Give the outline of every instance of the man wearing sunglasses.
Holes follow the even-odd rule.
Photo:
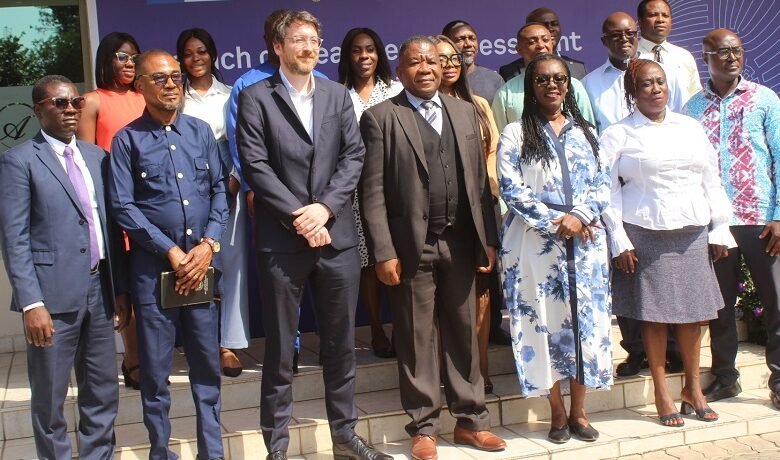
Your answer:
[[[590,73],[583,79],[583,83],[590,99],[595,115],[597,128],[600,132],[610,125],[626,117],[629,113],[625,99],[625,95],[623,79],[629,61],[638,57],[638,35],[637,24],[629,14],[622,12],[616,12],[609,15],[603,23],[601,41],[607,52],[608,58],[604,64]],[[667,82],[669,90],[669,98],[668,107],[675,112],[680,112],[685,101],[681,86],[676,77],[676,73],[667,71]],[[661,64],[665,71],[666,66]],[[641,342],[637,345],[641,348]]]
[[[39,80],[33,87],[34,112],[40,123],[41,132],[32,139],[7,151],[0,159],[0,231],[4,261],[13,291],[11,309],[22,313],[27,347],[28,374],[31,392],[31,418],[38,457],[48,459],[72,458],[72,450],[63,406],[69,387],[71,370],[75,369],[78,392],[77,403],[81,422],[77,429],[79,456],[83,458],[112,458],[115,448],[113,424],[117,413],[118,397],[114,339],[114,317],[118,320],[118,330],[125,326],[129,318],[129,304],[121,232],[107,216],[104,183],[108,160],[104,151],[96,146],[76,140],[75,135],[85,101],[71,81],[60,75],[50,75]]]
[[[747,80],[743,74],[745,51],[740,38],[735,32],[725,29],[716,29],[705,36],[703,43],[703,59],[709,68],[710,79],[701,91],[692,97],[685,107],[685,113],[700,121],[718,153],[722,180],[733,207],[731,230],[737,244],[737,248],[730,248],[728,257],[720,260],[714,265],[726,306],[710,324],[713,383],[703,390],[708,402],[737,396],[741,391],[735,362],[738,342],[735,315],[740,256],[744,259],[758,292],[767,322],[766,360],[770,373],[768,385],[772,403],[780,411],[780,291],[780,196],[777,191],[780,180],[780,101],[776,93],[769,88]]]
[[[153,50],[143,53],[137,60],[136,90],[143,95],[146,105],[144,114],[115,134],[110,157],[111,171],[108,188],[112,213],[131,239],[131,294],[137,325],[141,391],[144,420],[151,441],[149,459],[176,459],[176,455],[168,448],[171,426],[168,416],[171,400],[167,384],[177,331],[183,343],[196,410],[198,459],[215,459],[224,457],[220,423],[220,381],[217,310],[213,301],[165,309],[161,306],[161,273],[174,271],[176,275],[176,291],[184,296],[195,290],[203,282],[210,265],[218,266],[214,259],[220,248],[219,241],[227,222],[226,174],[223,170],[214,136],[207,123],[178,112],[182,97],[182,74],[178,61],[165,51]]]

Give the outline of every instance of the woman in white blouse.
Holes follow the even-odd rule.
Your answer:
[[[367,28],[354,28],[347,32],[341,46],[341,59],[338,69],[339,82],[348,87],[358,122],[364,110],[400,93],[403,88],[399,82],[393,80],[389,61],[386,54],[383,43],[374,30]],[[376,356],[382,358],[391,358],[395,356],[394,348],[386,336],[382,327],[381,314],[381,303],[379,295],[379,285],[373,266],[369,265],[369,261],[356,192],[355,194],[352,206],[359,237],[359,252],[361,261],[360,302],[365,306],[368,313],[371,330],[373,351]]]
[[[230,171],[229,188],[232,199],[229,218],[226,230],[221,241],[221,250],[218,258],[221,271],[220,334],[220,359],[223,372],[226,376],[235,377],[242,373],[241,361],[232,350],[248,348],[249,334],[246,278],[248,263],[245,206],[245,201],[232,161],[227,142],[225,122],[227,102],[232,88],[221,82],[221,74],[216,67],[217,53],[214,41],[208,32],[199,28],[184,30],[177,39],[177,55],[185,76],[183,113],[203,120],[209,124],[217,141],[224,171]]]
[[[715,318],[724,305],[711,262],[728,255],[728,247],[735,245],[728,226],[732,208],[720,181],[717,155],[700,124],[694,119],[672,112],[666,108],[668,93],[665,73],[658,64],[647,60],[633,60],[625,74],[626,100],[633,113],[604,131],[600,139],[602,151],[611,163],[612,187],[610,205],[604,215],[615,270],[613,274],[613,311],[617,315],[642,321],[641,333],[655,387],[655,403],[662,425],[677,427],[685,425],[665,382],[666,338],[669,325],[673,326],[685,369],[685,381],[681,394],[683,415],[695,412],[698,419],[709,422],[717,420],[719,415],[709,408],[702,393],[699,376],[700,329],[699,322]]]

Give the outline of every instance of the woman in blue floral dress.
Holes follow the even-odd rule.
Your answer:
[[[606,166],[600,164],[597,141],[591,126],[582,118],[573,96],[568,68],[560,58],[547,53],[530,61],[525,76],[525,107],[521,120],[508,125],[501,135],[498,154],[500,193],[510,210],[503,224],[501,258],[504,295],[510,312],[514,354],[522,396],[548,396],[552,415],[549,440],[559,443],[566,442],[572,434],[583,441],[595,441],[599,434],[589,423],[584,409],[585,389],[608,389],[612,384],[611,338],[611,299],[609,283],[609,261],[605,234],[599,223],[600,215],[608,204],[610,195],[610,176]],[[568,417],[562,397],[566,393],[571,393],[571,405]]]

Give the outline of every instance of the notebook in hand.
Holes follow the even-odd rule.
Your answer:
[[[161,273],[161,277],[160,292],[161,300],[160,304],[163,309],[173,308],[209,302],[213,301],[214,289],[214,268],[209,266],[204,279],[197,289],[185,296],[178,293],[175,288],[177,278],[175,271],[165,272]]]

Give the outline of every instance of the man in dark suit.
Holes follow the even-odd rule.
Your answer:
[[[450,412],[458,419],[454,435],[455,442],[490,451],[504,450],[506,443],[491,433],[489,415],[485,405],[484,385],[479,366],[475,321],[476,310],[474,288],[475,272],[489,273],[494,265],[498,238],[477,116],[473,105],[439,93],[441,67],[435,44],[429,38],[417,36],[406,40],[401,48],[397,74],[405,89],[402,93],[365,111],[359,124],[366,147],[366,158],[359,193],[367,245],[379,279],[388,287],[388,297],[392,308],[402,404],[412,420],[405,428],[412,437],[411,458],[422,460],[437,459],[435,436],[439,433],[440,393],[440,354],[444,359],[441,375],[445,376],[445,393]]]
[[[553,49],[555,54],[562,37],[562,33],[560,24],[560,20],[556,12],[548,8],[541,7],[534,10],[526,16],[526,24],[533,23],[541,24],[547,27],[554,39]],[[506,82],[520,74],[525,67],[524,59],[521,57],[499,68],[499,73]],[[562,55],[558,55],[563,59],[570,71],[571,77],[581,80],[588,73],[584,62]],[[518,31],[518,40],[520,33]]]
[[[35,114],[41,124],[41,132],[32,139],[7,151],[0,160],[0,231],[4,261],[12,289],[11,309],[23,313],[31,396],[31,414],[37,454],[40,459],[71,459],[72,453],[63,406],[68,389],[71,369],[75,369],[78,392],[78,451],[81,458],[112,458],[115,450],[114,423],[117,414],[118,394],[114,339],[114,314],[119,321],[119,329],[128,323],[129,311],[121,238],[106,213],[104,187],[107,159],[103,149],[76,140],[75,135],[84,101],[71,81],[60,75],[50,75],[39,80],[32,89]]]
[[[314,296],[314,306],[319,328],[327,410],[335,458],[344,459],[389,459],[393,458],[377,451],[355,433],[357,411],[354,402],[355,371],[354,328],[360,269],[357,234],[351,210],[352,197],[360,176],[365,150],[360,137],[350,97],[343,86],[312,75],[321,42],[319,21],[306,11],[291,11],[274,24],[273,45],[281,64],[276,74],[244,89],[239,95],[237,133],[236,138],[244,179],[255,193],[255,207],[257,263],[266,340],[261,389],[261,427],[270,460],[285,459],[289,441],[288,427],[292,412],[292,366],[300,300],[305,284],[310,283]]]
[[[219,240],[225,229],[228,211],[226,195],[227,174],[223,170],[214,136],[208,123],[178,112],[183,95],[183,78],[179,64],[168,52],[150,49],[137,59],[135,89],[144,96],[146,108],[142,115],[120,130],[113,139],[110,159],[111,167],[108,188],[112,213],[131,239],[131,295],[137,322],[140,379],[144,421],[151,442],[149,460],[178,458],[167,446],[172,432],[168,416],[171,400],[167,384],[177,333],[181,338],[189,369],[188,374],[196,410],[198,459],[218,459],[223,457],[220,417],[221,406],[217,307],[212,301],[171,308],[161,306],[161,273],[174,271],[176,275],[176,291],[184,295],[198,288],[220,247]]]

